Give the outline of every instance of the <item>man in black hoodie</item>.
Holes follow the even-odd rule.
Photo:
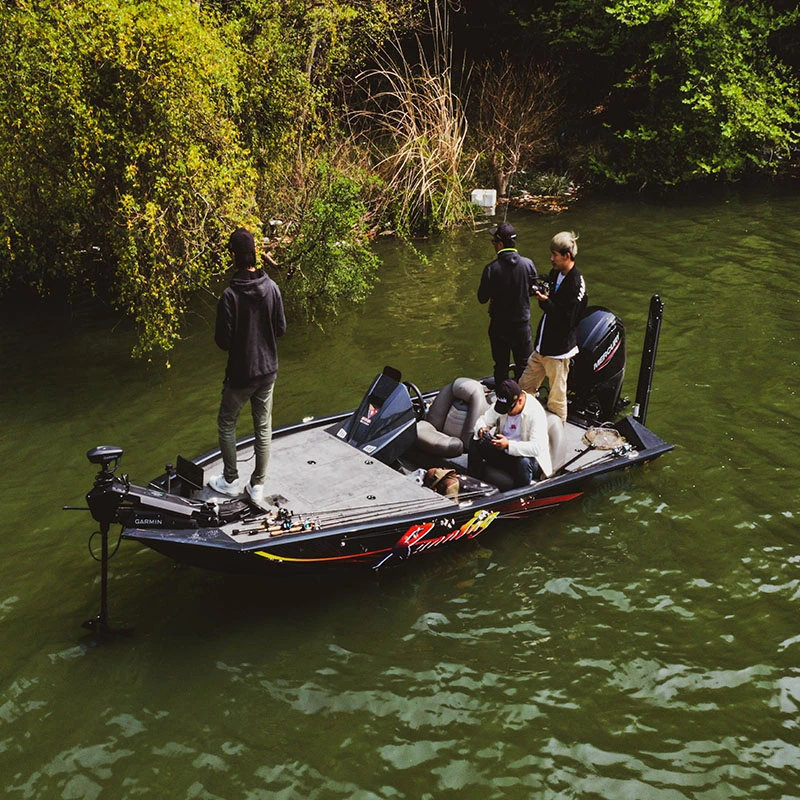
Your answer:
[[[519,379],[532,351],[530,320],[530,299],[537,274],[533,261],[520,255],[516,248],[516,232],[513,226],[506,222],[502,222],[490,231],[497,258],[484,268],[477,294],[480,303],[489,302],[489,312],[490,318],[489,337],[494,366],[494,376],[496,388],[509,376],[508,370],[510,357],[513,352],[516,379]]]
[[[256,267],[255,239],[249,231],[240,227],[230,237],[228,245],[236,272],[218,302],[215,335],[216,344],[228,353],[227,363],[218,418],[219,443],[223,458],[224,472],[208,481],[213,491],[235,497],[242,492],[237,486],[238,476],[236,445],[236,425],[241,408],[250,400],[255,436],[255,467],[245,489],[253,500],[261,501],[269,456],[271,439],[273,390],[278,368],[277,339],[286,332],[286,324],[282,298],[278,287],[264,271]]]

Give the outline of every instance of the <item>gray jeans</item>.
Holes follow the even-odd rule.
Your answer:
[[[273,383],[266,387],[234,388],[224,384],[218,418],[219,445],[222,453],[225,481],[232,482],[238,479],[236,440],[236,425],[241,409],[250,400],[255,438],[255,467],[250,479],[251,485],[260,485],[264,483],[269,460],[272,429]]]

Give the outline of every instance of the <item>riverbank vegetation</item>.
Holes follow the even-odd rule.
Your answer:
[[[262,233],[264,262],[281,286],[293,316],[323,323],[343,304],[363,300],[377,276],[378,263],[369,239],[388,230],[410,238],[471,222],[470,188],[490,185],[522,206],[559,210],[579,186],[674,187],[701,180],[734,180],[752,174],[792,174],[798,165],[800,46],[800,11],[785,0],[542,0],[465,4],[437,0],[338,0],[321,4],[298,0],[70,0],[11,0],[0,9],[0,55],[5,66],[0,93],[0,292],[21,284],[64,297],[95,296],[113,304],[138,325],[140,354],[168,350],[180,336],[180,325],[193,291],[213,284],[229,266],[223,245],[230,229],[242,223]],[[552,194],[543,205],[531,198]]]

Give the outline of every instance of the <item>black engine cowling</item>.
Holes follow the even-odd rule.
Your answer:
[[[613,419],[625,404],[620,398],[625,374],[626,356],[625,329],[620,319],[607,309],[597,306],[590,307],[578,326],[577,333],[579,352],[575,357],[569,373],[568,388],[571,394],[570,413],[595,422],[601,422]]]

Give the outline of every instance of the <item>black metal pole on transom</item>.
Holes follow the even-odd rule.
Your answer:
[[[664,308],[664,303],[656,293],[651,299],[645,337],[643,348],[633,415],[638,422],[645,426],[648,408],[658,344]]]

